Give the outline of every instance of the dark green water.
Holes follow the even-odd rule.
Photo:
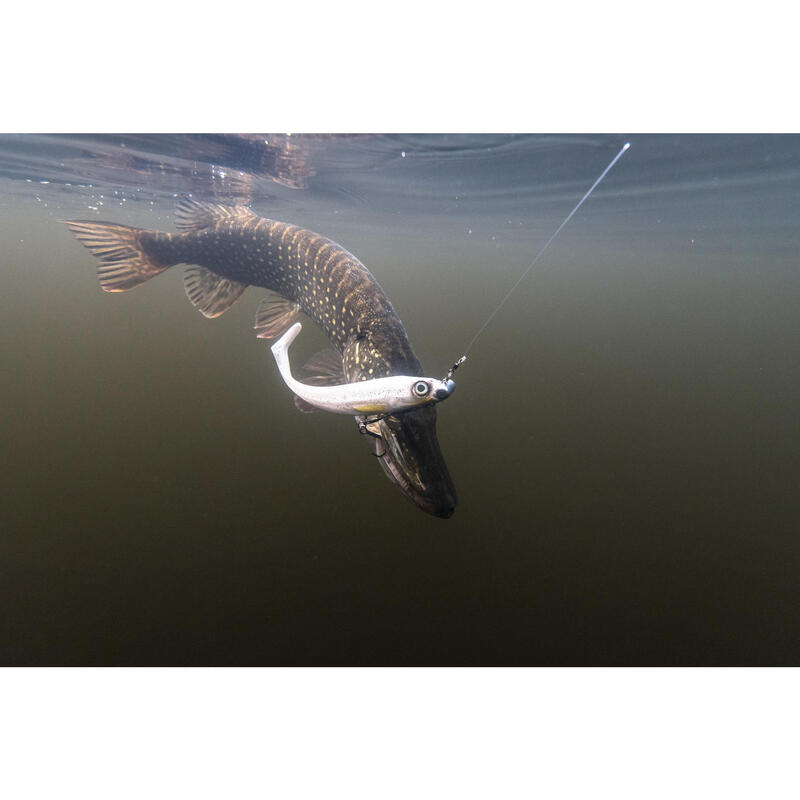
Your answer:
[[[555,137],[439,137],[273,138],[271,146],[225,137],[0,137],[0,232],[3,256],[0,572],[0,663],[7,665],[472,665],[800,664],[800,136],[591,136]],[[180,267],[127,294],[107,295],[97,285],[92,257],[56,220],[80,216],[171,230],[175,194],[252,202],[253,210],[333,237],[369,266],[393,302],[429,375],[444,373],[513,282],[626,139],[633,145],[476,344],[439,416],[439,438],[461,499],[452,520],[425,516],[389,484],[350,419],[297,413],[264,343],[251,335],[252,317],[263,292],[252,289],[222,318],[206,321],[185,300]],[[294,362],[325,345],[320,334],[303,331]]]

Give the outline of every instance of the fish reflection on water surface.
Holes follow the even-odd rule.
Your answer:
[[[190,264],[183,277],[188,298],[206,317],[213,318],[225,312],[249,286],[263,287],[275,293],[261,301],[254,326],[261,338],[273,338],[283,333],[304,313],[320,326],[337,352],[315,356],[307,365],[310,383],[351,383],[398,375],[424,375],[422,368],[412,349],[401,321],[375,278],[357,258],[332,240],[294,225],[260,217],[244,206],[226,206],[185,199],[176,207],[177,234],[153,231],[107,222],[74,220],[66,222],[78,240],[100,259],[97,273],[103,290],[116,293],[136,287],[175,264]],[[428,513],[445,518],[452,516],[458,500],[436,436],[436,408],[428,406],[359,422],[388,478],[410,499]]]

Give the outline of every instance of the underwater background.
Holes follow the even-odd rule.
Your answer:
[[[788,135],[167,135],[0,135],[2,442],[0,528],[0,663],[4,665],[757,665],[800,664],[800,268],[800,137]],[[178,197],[248,204],[261,215],[306,227],[340,242],[370,269],[391,299],[428,374],[441,377],[625,140],[633,145],[561,234],[476,343],[457,377],[458,391],[439,408],[438,436],[460,500],[451,520],[429,518],[391,486],[350,418],[297,413],[267,348],[251,331],[262,289],[251,289],[220,319],[206,320],[186,300],[179,266],[128,294],[104,294],[95,277],[96,262],[58,219],[98,219],[170,231]],[[297,364],[327,343],[307,325],[291,351]]]

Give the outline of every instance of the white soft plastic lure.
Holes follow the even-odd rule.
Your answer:
[[[301,323],[295,323],[272,345],[271,349],[283,379],[292,392],[311,406],[329,412],[352,415],[388,414],[442,401],[451,395],[455,387],[454,381],[448,379],[444,381],[427,377],[393,376],[333,386],[313,386],[299,382],[292,376],[288,353],[288,349],[302,328]]]

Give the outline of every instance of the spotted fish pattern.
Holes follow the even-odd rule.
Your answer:
[[[98,275],[103,290],[112,292],[129,290],[176,264],[188,264],[183,283],[190,301],[208,318],[221,315],[252,285],[273,291],[258,308],[255,327],[260,337],[271,338],[284,333],[302,312],[318,324],[341,356],[343,372],[347,383],[394,375],[417,375],[424,374],[401,321],[388,298],[369,270],[351,253],[331,239],[291,224],[261,217],[243,205],[228,206],[184,199],[176,207],[175,223],[179,233],[152,231],[107,222],[79,220],[65,222],[79,240],[99,258]],[[381,463],[388,476],[425,511],[444,517],[452,515],[457,497],[436,440],[434,408],[430,407],[387,420],[376,437],[392,437]]]

